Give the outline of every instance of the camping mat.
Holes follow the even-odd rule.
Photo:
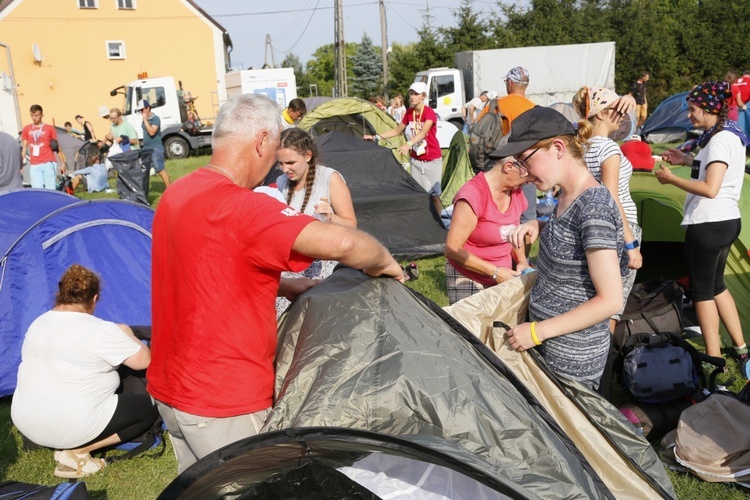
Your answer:
[[[443,443],[442,452],[501,483],[521,497],[564,498],[613,498],[602,481],[542,408],[534,404],[485,357],[493,353],[477,347],[448,324],[444,318],[402,284],[389,278],[369,279],[360,272],[340,267],[323,283],[305,292],[280,319],[276,366],[276,400],[262,433],[294,427],[334,426],[365,430],[408,439],[432,437]]]
[[[671,494],[675,495],[665,470],[647,441],[637,434],[633,425],[623,418],[620,412],[601,397],[570,380],[566,380],[563,385],[572,386],[577,394],[575,398],[571,398],[562,386],[554,383],[531,352],[518,353],[507,346],[503,340],[504,329],[492,327],[492,321],[502,321],[512,327],[525,319],[531,287],[535,281],[535,273],[524,275],[518,280],[510,280],[500,285],[488,288],[445,309],[493,350],[544,406],[588,460],[617,499],[631,499],[653,498],[661,496],[643,478],[634,466],[634,462],[647,471]],[[612,446],[613,436],[627,456]],[[606,430],[592,423],[590,417],[606,426]]]

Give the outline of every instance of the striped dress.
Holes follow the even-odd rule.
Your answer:
[[[616,205],[607,189],[603,186],[586,189],[559,217],[554,212],[540,234],[540,248],[537,263],[537,281],[532,289],[529,310],[531,321],[540,321],[561,315],[584,303],[597,294],[590,276],[585,253],[587,249],[614,249],[620,256],[621,275],[627,271],[627,254],[623,252],[624,240],[621,218]],[[546,340],[539,348],[542,355],[552,370],[595,388],[598,384],[603,372],[610,344],[609,324],[606,319],[585,329]]]

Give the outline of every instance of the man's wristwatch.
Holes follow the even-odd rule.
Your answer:
[[[629,243],[626,243],[624,246],[626,250],[633,250],[639,247],[639,241],[636,239]]]

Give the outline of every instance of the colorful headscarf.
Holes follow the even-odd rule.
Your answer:
[[[693,89],[688,95],[686,100],[695,104],[702,109],[711,114],[717,115],[724,107],[728,105],[728,100],[731,96],[731,87],[727,82],[721,81],[706,81]]]
[[[603,87],[589,87],[587,90],[587,94],[586,117],[588,119],[612,105],[619,97],[614,91]]]

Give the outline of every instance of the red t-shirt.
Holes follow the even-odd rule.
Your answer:
[[[421,129],[423,123],[427,121],[432,121],[432,125],[426,136],[426,153],[417,156],[418,144],[411,148],[410,157],[422,161],[429,161],[442,158],[442,154],[439,143],[436,136],[437,126],[437,115],[429,106],[425,105],[421,113],[416,112],[415,108],[408,108],[401,121],[411,133],[407,132],[407,139],[417,135]]]
[[[477,225],[464,245],[464,249],[474,255],[497,266],[505,268],[512,268],[512,245],[507,240],[507,236],[514,228],[520,224],[520,217],[529,205],[520,187],[512,192],[510,205],[504,213],[500,211],[492,197],[491,190],[483,172],[481,172],[463,185],[454,198],[454,204],[462,200],[468,203],[478,218]],[[492,286],[496,282],[490,277],[467,269],[452,261],[452,265],[463,275],[483,285]]]
[[[30,159],[30,164],[34,165],[52,162],[56,162],[54,154],[50,146],[50,141],[58,139],[55,128],[51,125],[43,124],[39,127],[29,124],[22,129],[22,140],[28,141],[28,152]]]
[[[152,360],[147,372],[148,390],[153,397],[184,412],[207,417],[228,417],[255,412],[272,406],[274,383],[274,361],[277,339],[275,302],[282,270],[302,271],[313,261],[292,251],[292,245],[303,228],[316,219],[298,213],[291,208],[267,195],[240,188],[220,174],[202,168],[172,184],[160,200],[153,222],[152,275]]]
[[[750,101],[750,76],[742,76],[735,81],[731,86],[731,90],[733,98],[739,93],[743,103],[748,104],[748,101]]]

